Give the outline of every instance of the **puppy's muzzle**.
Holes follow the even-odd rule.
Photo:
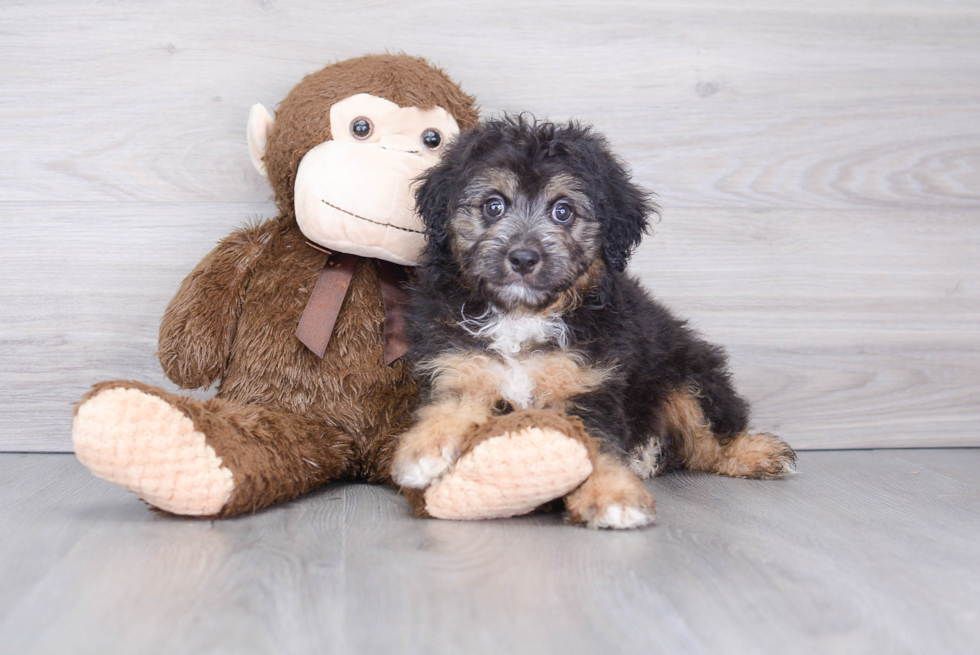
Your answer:
[[[535,250],[524,248],[519,248],[510,251],[507,256],[507,260],[512,270],[522,276],[531,274],[538,266],[541,260],[541,254]]]

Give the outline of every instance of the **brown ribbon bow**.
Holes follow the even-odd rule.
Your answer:
[[[296,333],[297,338],[313,352],[323,358],[358,262],[363,257],[344,253],[329,253],[329,258],[319,276],[299,322]],[[409,351],[405,313],[408,295],[403,286],[408,277],[404,266],[373,258],[373,263],[377,271],[383,298],[385,315],[384,326],[384,361],[388,366]]]

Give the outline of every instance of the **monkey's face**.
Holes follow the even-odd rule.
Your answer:
[[[311,240],[330,249],[383,259],[406,265],[414,265],[424,245],[424,226],[417,214],[411,186],[416,177],[437,162],[446,142],[460,132],[457,123],[447,111],[438,107],[426,110],[415,107],[400,107],[391,101],[368,94],[357,94],[333,105],[330,110],[330,122],[333,139],[314,147],[301,160],[295,183],[295,211],[300,230]]]
[[[294,186],[294,208],[299,229],[310,240],[331,250],[381,259],[405,265],[415,265],[424,246],[424,225],[416,213],[413,189],[414,179],[438,161],[446,143],[460,132],[456,120],[443,108],[401,107],[390,100],[366,93],[358,93],[333,104],[329,112],[329,130],[332,137],[307,151],[299,163]],[[250,118],[249,137],[264,154],[265,139],[253,138],[253,131],[263,137],[271,134],[272,118],[267,114]],[[255,164],[262,173],[261,156]],[[262,119],[267,124],[254,127]]]

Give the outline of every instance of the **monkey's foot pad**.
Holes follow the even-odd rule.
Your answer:
[[[576,488],[591,475],[593,467],[589,452],[582,442],[557,429],[529,427],[489,438],[481,442],[459,459],[452,470],[428,487],[424,493],[425,511],[434,518],[468,520],[511,517],[529,513],[543,504],[564,496]]]
[[[162,398],[133,388],[111,387],[87,399],[78,407],[73,423],[72,434],[76,457],[95,475],[137,494],[149,504],[175,514],[194,516],[208,516],[218,513],[230,497],[234,488],[233,475],[187,416]]]

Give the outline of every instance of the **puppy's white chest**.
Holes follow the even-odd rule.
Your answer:
[[[505,358],[519,356],[521,352],[533,351],[535,347],[555,343],[564,348],[567,341],[566,332],[568,327],[559,316],[548,315],[512,316],[505,314],[496,314],[478,331],[479,335],[489,340],[487,348]]]
[[[516,409],[526,409],[534,406],[536,382],[531,373],[531,365],[527,360],[511,358],[506,358],[501,363],[501,370],[498,375],[498,390],[503,398]]]
[[[490,338],[488,349],[497,353],[502,359],[498,376],[498,390],[503,398],[515,408],[524,409],[534,406],[536,398],[535,393],[536,385],[534,373],[535,359],[532,353],[536,347],[556,343],[564,348],[566,343],[566,326],[559,316],[517,316],[498,315],[496,319],[487,324],[485,336]]]

